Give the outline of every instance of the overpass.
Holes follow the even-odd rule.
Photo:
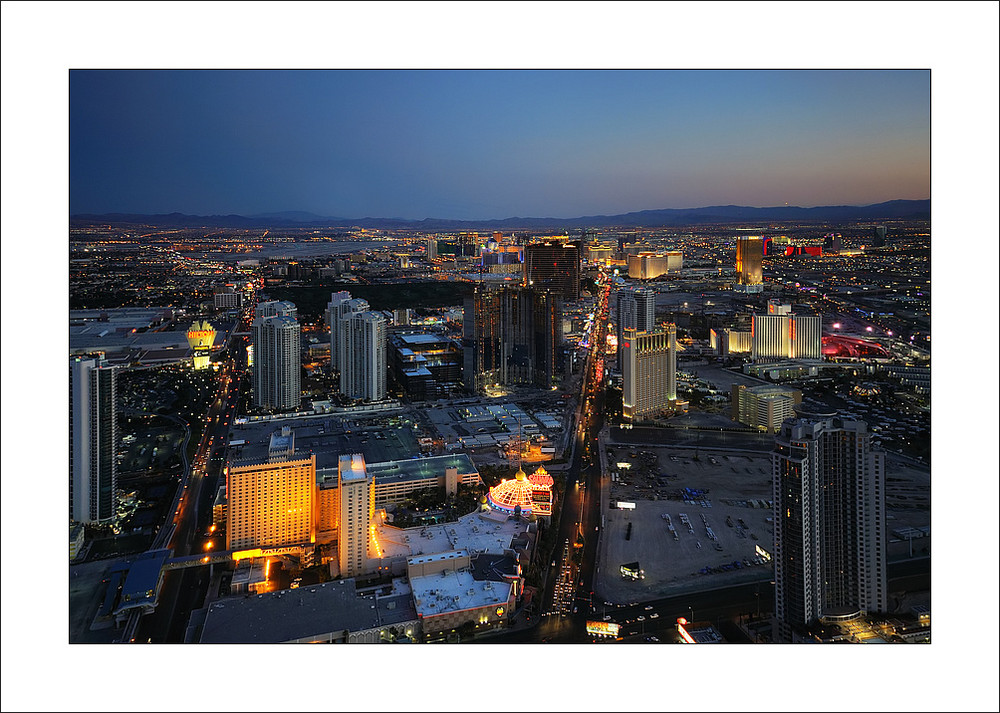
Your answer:
[[[243,559],[261,557],[288,555],[301,555],[303,551],[315,547],[311,542],[287,546],[238,550],[228,550],[171,558],[164,562],[162,571],[167,571],[232,562],[237,562]]]
[[[125,626],[120,642],[133,642],[141,617],[154,611],[159,603],[164,574],[170,571],[228,563],[250,558],[287,555],[300,555],[314,546],[311,542],[285,546],[236,550],[227,550],[172,558],[170,549],[160,549],[147,551],[128,564],[121,574],[124,584],[113,612],[116,622]]]

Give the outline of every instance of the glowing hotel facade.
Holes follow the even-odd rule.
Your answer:
[[[667,323],[664,328],[649,332],[626,328],[619,346],[622,354],[623,400],[623,418],[628,421],[640,420],[660,414],[676,402],[676,325]]]
[[[227,534],[227,549],[235,550],[296,545],[307,545],[315,542],[315,519],[314,515],[316,470],[315,455],[306,457],[276,458],[267,462],[250,463],[229,466],[227,478],[228,517]]]
[[[789,312],[783,313],[772,313],[765,315],[753,315],[751,327],[751,352],[753,361],[793,359],[822,359],[822,318],[818,315],[796,315]]]
[[[733,286],[734,290],[750,293],[758,293],[763,291],[762,269],[763,253],[763,237],[738,237],[736,244],[736,254],[735,267],[737,275],[737,281]]]

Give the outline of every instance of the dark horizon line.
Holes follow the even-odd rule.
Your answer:
[[[632,216],[638,217],[659,215],[677,218],[687,215],[705,220],[711,218],[727,220],[767,219],[767,215],[738,215],[744,211],[753,213],[774,212],[799,214],[810,213],[857,211],[866,212],[881,208],[909,206],[917,208],[919,204],[929,204],[930,198],[920,199],[898,199],[863,205],[825,205],[808,207],[787,205],[777,206],[744,206],[732,204],[685,208],[670,208],[648,209],[615,214],[597,214],[565,218],[512,216],[504,218],[488,218],[466,219],[431,217],[416,219],[371,216],[350,218],[339,216],[325,216],[306,211],[275,211],[246,215],[233,213],[204,215],[188,214],[177,211],[166,213],[75,213],[70,215],[71,220],[105,220],[124,222],[137,219],[174,218],[217,220],[221,218],[238,219],[242,221],[276,220],[307,226],[322,222],[357,223],[374,221],[399,224],[443,223],[466,224],[507,223],[512,221],[564,223],[622,220]],[[710,210],[718,215],[697,215]]]

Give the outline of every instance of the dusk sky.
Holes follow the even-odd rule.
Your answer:
[[[328,216],[479,219],[609,214],[648,209],[734,204],[754,206],[868,204],[894,199],[922,199],[930,196],[930,72],[919,71],[72,71],[70,77],[70,212],[241,214],[301,210]]]

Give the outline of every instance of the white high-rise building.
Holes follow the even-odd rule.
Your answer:
[[[285,410],[299,408],[301,391],[301,329],[295,317],[297,311],[294,305],[288,302],[268,302],[258,306],[253,326],[253,366],[254,402],[255,408]]]
[[[340,500],[338,557],[341,577],[352,577],[364,574],[372,543],[372,521],[374,513],[374,478],[366,472],[366,464],[362,454],[340,455],[338,463],[338,488]]]
[[[619,330],[630,328],[640,331],[652,332],[655,327],[655,303],[656,291],[646,288],[621,289],[617,294],[617,309]]]
[[[346,336],[344,327],[346,318],[357,313],[369,311],[369,304],[365,299],[355,298],[337,302],[328,314],[328,318],[333,320],[331,328],[331,369],[338,371],[343,381],[343,374],[346,368],[345,361],[347,353]]]
[[[769,315],[753,315],[751,329],[751,354],[754,361],[793,359],[822,359],[822,318],[818,315],[796,315],[786,311],[786,306],[769,304]],[[772,308],[778,311],[771,313]]]
[[[740,384],[734,384],[731,391],[732,419],[768,432],[776,432],[787,418],[793,417],[795,405],[801,403],[802,395],[800,390],[782,386],[765,384],[749,388]]]
[[[340,291],[331,294],[331,298],[327,305],[325,313],[326,324],[330,334],[330,372],[339,371],[339,329],[340,317],[342,316],[341,305],[351,299],[351,294],[346,291]]]
[[[361,311],[344,315],[341,321],[342,347],[340,385],[340,393],[354,399],[373,400],[385,399],[386,393],[387,367],[386,358],[387,320],[381,312]]]
[[[107,365],[101,357],[71,357],[70,365],[70,519],[79,523],[94,523],[112,520],[115,514],[115,493],[117,485],[117,462],[116,373],[115,368]]]
[[[832,413],[812,414],[797,406],[796,416],[783,422],[772,453],[773,495],[776,641],[792,641],[794,629],[809,626],[821,620],[839,621],[870,613],[887,611],[885,488],[885,460],[883,452],[872,449],[866,422],[842,418]]]
[[[271,301],[258,304],[255,310],[255,318],[264,318],[278,316],[288,316],[297,319],[297,308],[292,302],[286,301]]]
[[[641,332],[627,327],[623,332],[623,338],[619,346],[622,354],[623,394],[623,419],[630,421],[640,420],[659,414],[671,406],[676,400],[676,325],[668,324],[663,328],[649,332]]]

